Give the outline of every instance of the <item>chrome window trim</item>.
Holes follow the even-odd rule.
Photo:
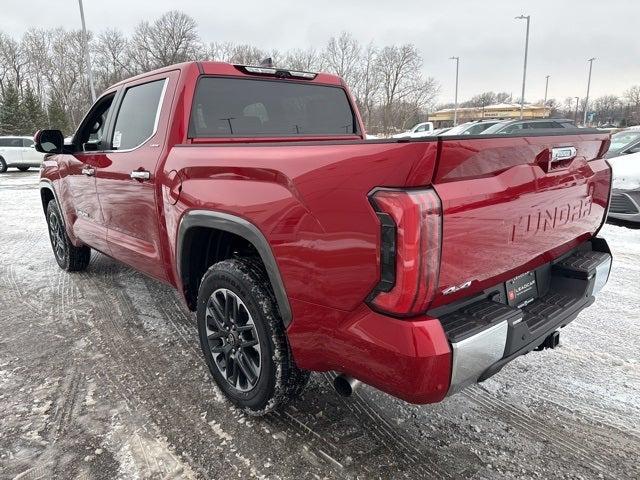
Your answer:
[[[124,153],[136,150],[144,145],[152,138],[156,135],[158,127],[161,112],[168,84],[169,77],[165,77],[164,79],[153,80],[149,82],[131,86],[126,88],[118,109],[118,113],[114,119],[113,128],[113,134],[111,138],[110,144],[112,144],[115,133],[115,128],[119,113],[120,108],[126,97],[127,91],[133,88],[156,82],[163,81],[164,83],[158,104],[154,121],[154,125],[152,133],[144,140],[136,146],[128,149],[116,149],[102,150],[95,152],[81,152],[91,154],[100,153]]]

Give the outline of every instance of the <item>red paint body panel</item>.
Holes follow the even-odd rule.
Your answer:
[[[434,187],[443,204],[442,247],[438,291],[471,279],[471,287],[450,296],[437,295],[433,305],[440,305],[484,289],[547,262],[592,236],[601,224],[608,201],[610,173],[605,161],[597,159],[607,136],[596,134],[569,136],[366,142],[360,136],[248,139],[188,139],[187,130],[196,82],[202,71],[206,75],[247,76],[232,66],[213,62],[183,64],[132,79],[112,88],[119,91],[135,83],[163,77],[170,78],[156,136],[133,153],[60,155],[46,159],[42,177],[52,182],[62,205],[72,241],[89,244],[183,291],[177,260],[179,222],[190,209],[230,213],[254,224],[268,240],[294,316],[287,335],[296,361],[300,367],[313,370],[335,370],[348,373],[386,392],[415,403],[442,401],[448,389],[451,373],[451,348],[439,321],[424,314],[410,319],[397,319],[372,311],[364,301],[380,280],[380,224],[367,196],[375,187],[416,188]],[[558,171],[545,172],[547,148],[575,145],[579,156]],[[97,183],[85,182],[77,175],[84,162],[97,166]],[[153,179],[144,185],[127,177],[130,171],[140,168],[151,170]],[[95,209],[94,233],[76,215],[81,207]],[[322,73],[312,82],[344,86],[340,78]],[[355,109],[360,133],[365,131]]]
[[[434,185],[442,201],[444,215],[441,265],[439,287],[440,291],[467,281],[473,282],[468,289],[435,301],[436,306],[482,290],[554,259],[591,237],[601,225],[607,207],[610,179],[609,167],[604,160],[596,160],[603,142],[602,137],[591,136],[541,137],[444,141]],[[577,148],[577,157],[561,169],[546,173],[539,159],[544,150],[564,146],[569,143]]]

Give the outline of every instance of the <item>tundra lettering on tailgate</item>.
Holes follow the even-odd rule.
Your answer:
[[[581,220],[591,214],[592,204],[592,195],[588,195],[587,197],[551,208],[538,210],[526,215],[520,216],[517,222],[512,225],[510,233],[510,241],[515,242],[522,239],[536,235],[539,232],[548,232],[558,227]]]

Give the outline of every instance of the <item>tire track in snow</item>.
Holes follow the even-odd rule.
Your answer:
[[[580,461],[582,465],[597,473],[607,476],[611,469],[593,457],[593,453],[555,429],[551,424],[529,414],[515,406],[504,401],[492,395],[492,393],[479,387],[472,387],[462,391],[463,395],[471,400],[477,405],[509,425],[515,426],[526,434],[530,435],[538,441],[550,445],[568,457],[572,457]]]
[[[110,351],[110,357],[117,360],[115,367],[120,369],[120,375],[107,367],[103,372],[113,386],[129,404],[134,412],[144,405],[150,415],[151,420],[168,435],[178,426],[189,431],[196,432],[202,428],[201,420],[189,415],[185,415],[179,405],[172,405],[172,401],[166,402],[164,396],[155,394],[164,390],[159,377],[149,369],[149,365],[157,365],[157,361],[161,359],[161,349],[155,349],[144,340],[140,341],[126,330],[122,322],[136,318],[137,314],[134,306],[126,292],[110,290],[102,283],[103,279],[97,275],[83,274],[89,284],[93,285],[97,291],[101,292],[100,300],[96,305],[95,325],[100,332],[100,336],[105,340],[103,345]],[[232,462],[228,457],[222,457],[219,471],[224,471],[223,464],[245,477],[251,476],[251,470],[244,461]],[[199,457],[203,456],[202,446],[197,444],[191,439],[188,446],[193,450],[200,451]],[[194,460],[192,467],[203,472],[207,471],[204,465]],[[184,444],[179,448],[186,448]],[[195,455],[189,455],[193,459]]]

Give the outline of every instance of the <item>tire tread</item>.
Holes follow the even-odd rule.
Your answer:
[[[209,299],[203,297],[202,287],[210,276],[223,272],[240,279],[251,292],[256,302],[262,308],[261,318],[268,323],[267,330],[271,333],[271,337],[275,350],[273,357],[276,369],[276,377],[273,392],[270,398],[266,399],[265,405],[261,409],[244,408],[246,412],[252,415],[263,415],[273,410],[281,407],[291,400],[300,396],[309,380],[310,372],[298,368],[293,358],[286,334],[285,329],[268,276],[260,259],[249,257],[243,257],[224,260],[212,265],[203,276],[198,297],[198,304]],[[242,407],[236,399],[231,398],[232,402]]]

